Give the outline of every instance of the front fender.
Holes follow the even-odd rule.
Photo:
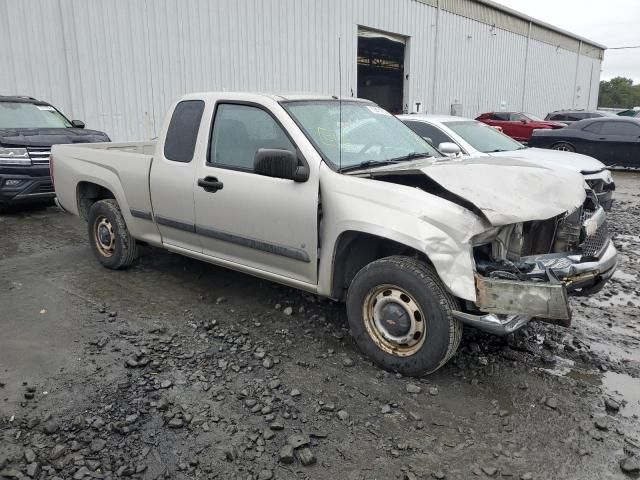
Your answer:
[[[330,296],[333,278],[335,251],[340,236],[346,232],[360,232],[392,240],[425,254],[433,264],[443,283],[453,296],[475,302],[474,265],[472,255],[471,238],[489,228],[487,222],[463,207],[418,189],[376,180],[353,177],[331,172],[331,182],[321,183],[321,193],[323,217],[320,232],[321,240],[318,290],[321,295]]]

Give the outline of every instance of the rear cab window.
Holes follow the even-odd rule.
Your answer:
[[[197,136],[205,104],[203,100],[186,100],[178,103],[174,110],[166,135],[164,147],[164,155],[168,160],[185,163],[189,163],[193,158],[196,144]]]

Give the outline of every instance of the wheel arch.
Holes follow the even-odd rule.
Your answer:
[[[360,269],[374,261],[386,257],[397,255],[417,258],[432,266],[433,264],[426,254],[413,247],[397,241],[366,232],[354,230],[349,230],[341,233],[335,243],[333,257],[331,284],[331,297],[340,300],[345,300],[346,292],[351,282]]]
[[[94,203],[100,200],[109,199],[114,199],[117,201],[115,194],[108,188],[94,182],[88,181],[80,181],[76,187],[76,194],[78,210],[79,215],[85,220],[87,220],[89,210]]]
[[[555,147],[558,145],[565,144],[570,146],[573,150],[575,153],[577,150],[576,146],[572,141],[568,140],[555,140],[557,141],[552,141],[549,148],[555,150],[554,146]]]

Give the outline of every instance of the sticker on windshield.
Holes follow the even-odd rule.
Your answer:
[[[369,110],[373,113],[383,115],[392,115],[385,110],[377,106],[367,106],[368,110]]]
[[[323,143],[327,145],[337,145],[336,137],[335,132],[324,128],[318,127],[318,134],[321,141]]]
[[[37,105],[37,107],[39,110],[46,111],[55,111],[55,108],[51,106],[43,106]]]

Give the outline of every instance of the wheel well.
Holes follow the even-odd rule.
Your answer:
[[[396,255],[408,256],[421,259],[427,263],[431,264],[426,254],[406,245],[389,239],[366,233],[354,231],[341,233],[334,251],[332,286],[332,298],[344,300],[348,288],[356,274],[366,265],[381,258]]]
[[[100,200],[109,199],[115,199],[115,197],[111,191],[100,185],[89,182],[80,182],[77,187],[77,194],[78,208],[80,216],[86,220],[88,219],[88,214],[89,210],[94,203]]]
[[[560,140],[552,143],[551,147],[553,147],[557,145],[565,144],[571,146],[572,148],[576,148],[575,147],[570,141],[563,140]]]

